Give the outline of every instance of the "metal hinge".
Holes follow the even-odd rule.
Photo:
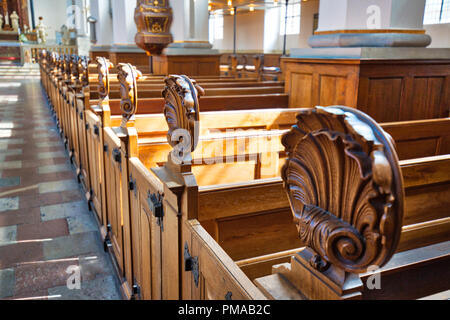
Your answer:
[[[112,153],[113,159],[116,162],[120,164],[122,160],[121,155],[121,153],[119,149],[118,148],[114,148]]]
[[[189,252],[189,249],[187,241],[185,244],[184,251],[184,255],[185,271],[188,272],[192,272],[194,280],[196,287],[198,287],[199,283],[199,268],[198,257],[192,257]]]
[[[228,292],[225,296],[225,300],[232,300],[232,292]]]
[[[136,179],[133,179],[132,175],[130,173],[129,182],[129,191],[134,191],[134,195],[136,199],[137,196],[137,192]]]
[[[109,149],[107,144],[106,143],[103,147],[103,151],[107,153]]]
[[[136,281],[134,281],[134,284],[132,288],[133,299],[136,300],[140,300],[141,298],[141,289],[139,285],[138,285]]]
[[[94,134],[98,136],[99,136],[99,127],[96,125],[94,125]]]
[[[89,125],[90,124],[86,123],[85,128],[87,130],[89,130]]]
[[[80,112],[79,115],[80,119],[83,120],[83,116],[84,118],[83,113],[84,112]]]
[[[111,232],[111,226],[112,225],[108,224],[107,229],[107,233],[108,233],[105,238],[104,241],[104,251],[107,252],[110,250],[108,249],[112,247],[111,239],[110,241],[109,233]]]
[[[147,201],[149,206],[149,207],[153,214],[157,219],[157,225],[161,227],[161,231],[164,231],[163,225],[164,211],[163,204],[162,199],[163,201],[163,196],[160,194],[153,194],[149,192],[148,193]]]

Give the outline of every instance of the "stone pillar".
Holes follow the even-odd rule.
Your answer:
[[[112,10],[109,0],[91,0],[91,16],[97,20],[96,25],[96,35],[97,41],[95,45],[91,46],[91,57],[92,59],[98,56],[109,56],[109,50],[112,44],[113,40]]]
[[[379,122],[405,121],[432,118],[448,117],[448,108],[443,101],[450,95],[450,88],[447,83],[450,76],[450,48],[426,48],[432,40],[423,29],[423,19],[426,0],[321,0],[319,11],[319,28],[309,40],[310,48],[291,49],[289,57],[282,58],[282,66],[291,107],[305,107],[343,105],[356,108],[368,114]]]
[[[141,71],[144,73],[149,73],[149,62],[146,52],[137,46],[135,42],[135,36],[137,32],[137,28],[134,19],[136,5],[136,1],[130,0],[115,0],[106,2],[111,4],[110,12],[112,13],[112,42],[109,49],[109,59],[115,66],[119,63],[130,63],[136,66]]]
[[[212,50],[212,45],[209,41],[209,21],[208,0],[172,0],[170,4],[173,10],[174,19],[172,25],[171,32],[174,38],[174,42],[165,49],[164,54],[167,55],[183,55],[192,54],[190,55],[218,54],[218,50]]]
[[[319,12],[319,27],[315,34],[308,40],[311,47],[426,47],[431,43],[431,39],[423,29],[423,20],[425,4],[425,0],[321,0]]]

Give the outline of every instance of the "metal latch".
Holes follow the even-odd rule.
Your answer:
[[[192,272],[194,278],[194,282],[197,288],[199,284],[199,268],[198,257],[192,257],[189,252],[189,249],[187,241],[185,244],[184,251],[184,255],[185,271],[188,272]]]
[[[99,136],[99,127],[96,125],[94,125],[94,134],[98,136]]]
[[[130,173],[129,182],[129,191],[134,191],[134,196],[137,197],[137,190],[136,183],[136,179],[133,179],[132,175]]]
[[[114,148],[116,149],[113,149],[113,153],[112,154],[114,161],[120,164],[122,160],[121,155],[121,153],[119,149],[118,148]]]
[[[136,283],[136,280],[135,283],[132,288],[133,298],[135,300],[141,299],[141,290],[140,286]]]
[[[163,222],[164,214],[163,201],[162,203],[163,196],[160,194],[155,194],[148,192],[148,196],[147,199],[149,207],[153,214],[157,219],[157,223],[159,227],[160,225],[162,232],[163,230]]]

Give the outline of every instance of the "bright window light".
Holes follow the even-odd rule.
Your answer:
[[[299,34],[300,32],[301,3],[297,3],[293,4],[289,4],[287,8],[287,24],[286,21],[286,8],[285,4],[280,11],[281,16],[280,23],[280,34],[283,35],[285,34],[285,25],[286,27],[286,35],[292,35]]]
[[[426,3],[424,17],[424,24],[433,24],[450,23],[450,0],[426,0]]]

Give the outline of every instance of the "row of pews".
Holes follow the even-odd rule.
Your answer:
[[[221,60],[225,60],[226,62],[220,65],[221,75],[226,76],[230,75],[239,78],[256,78],[260,80],[272,80],[276,81],[283,77],[280,62],[280,56],[278,56],[274,59],[269,59],[263,54],[250,55],[242,54],[238,55],[234,54],[224,55]]]
[[[417,299],[450,290],[450,118],[378,124],[367,115],[357,110],[340,106],[303,109],[288,108],[282,82],[232,77],[195,77],[195,81],[185,76],[156,77],[142,74],[130,64],[113,65],[106,59],[98,57],[96,67],[85,58],[42,52],[40,59],[42,83],[54,112],[90,207],[97,219],[106,250],[111,253],[126,299]],[[373,278],[381,276],[381,287],[373,286]]]

